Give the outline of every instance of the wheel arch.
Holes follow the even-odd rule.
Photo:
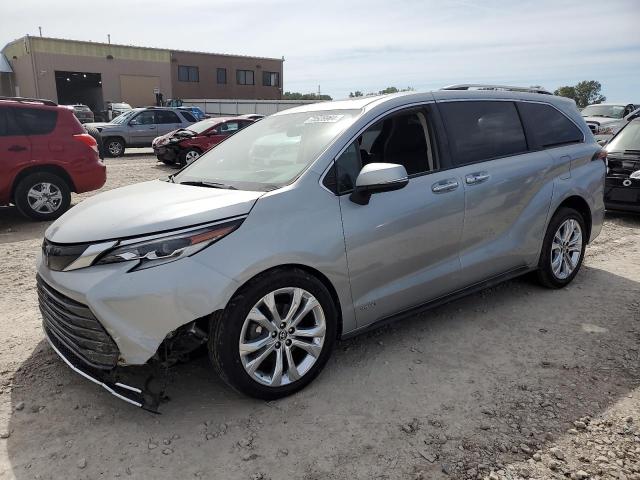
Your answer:
[[[586,238],[590,239],[591,235],[592,223],[592,214],[591,209],[587,201],[582,197],[577,195],[573,195],[566,198],[559,204],[554,212],[554,215],[561,208],[566,207],[571,208],[579,212],[583,218],[587,232],[586,233]]]
[[[239,286],[230,298],[234,297],[248,284],[257,278],[268,273],[270,273],[276,270],[290,270],[297,269],[302,270],[318,279],[328,290],[334,303],[337,313],[337,338],[341,338],[343,329],[343,319],[342,308],[338,294],[333,284],[326,275],[317,269],[303,264],[293,263],[289,263],[272,267],[264,270],[254,275]]]
[[[11,197],[12,202],[15,202],[15,194],[17,187],[22,180],[33,174],[40,173],[49,173],[57,175],[66,182],[72,192],[76,192],[76,188],[72,178],[65,169],[57,165],[38,165],[26,168],[19,172],[14,179],[11,190]]]

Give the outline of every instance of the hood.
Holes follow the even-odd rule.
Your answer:
[[[183,127],[169,132],[163,135],[156,137],[152,142],[152,146],[168,144],[170,140],[180,141],[186,138],[191,138],[198,135],[193,132],[187,130]]]
[[[589,117],[583,117],[584,121],[588,123],[595,123],[599,125],[603,125],[614,124],[619,123],[623,121],[623,119],[610,118],[604,117],[599,117],[597,116],[593,117],[587,116]]]
[[[71,209],[52,224],[45,232],[45,237],[53,243],[85,243],[143,235],[181,228],[246,214],[250,211],[256,201],[265,192],[260,192],[220,189],[176,184],[159,180],[155,180],[108,191],[89,198]]]

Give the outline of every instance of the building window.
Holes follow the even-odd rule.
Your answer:
[[[227,73],[226,68],[217,68],[217,84],[226,84],[227,82]]]
[[[264,71],[263,74],[263,86],[267,86],[278,87],[280,82],[279,81],[279,73],[277,72],[270,72]]]
[[[253,85],[255,84],[254,79],[254,72],[251,70],[238,70],[236,71],[237,75],[237,83],[240,85]]]
[[[194,66],[186,66],[178,65],[178,80],[185,82],[199,82],[199,72],[198,67]]]

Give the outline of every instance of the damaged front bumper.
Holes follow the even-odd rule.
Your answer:
[[[158,373],[140,371],[132,376],[132,372],[124,373],[122,368],[116,368],[110,371],[95,369],[88,366],[61,343],[56,341],[54,337],[45,329],[45,335],[51,347],[58,355],[72,370],[88,380],[102,387],[113,395],[126,402],[157,414],[160,403],[164,396],[164,392]]]

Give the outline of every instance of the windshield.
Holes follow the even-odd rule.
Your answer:
[[[123,124],[129,121],[138,111],[134,110],[130,110],[113,119],[110,123],[115,124]]]
[[[299,113],[292,113],[272,116],[253,124],[233,135],[203,155],[196,161],[176,175],[174,182],[179,183],[185,181],[205,181],[228,185],[238,189],[249,190],[268,191],[290,183],[323,152],[325,148],[361,114],[361,110],[327,110]]]
[[[623,118],[623,114],[625,109],[625,105],[589,105],[583,109],[581,113],[583,117],[599,117],[614,118],[619,119]]]
[[[190,125],[184,129],[197,133],[195,134],[200,134],[219,123],[222,123],[217,119],[207,119]]]
[[[634,150],[640,151],[640,121],[633,121],[626,126],[619,134],[612,139],[610,143],[605,147],[608,152]]]

